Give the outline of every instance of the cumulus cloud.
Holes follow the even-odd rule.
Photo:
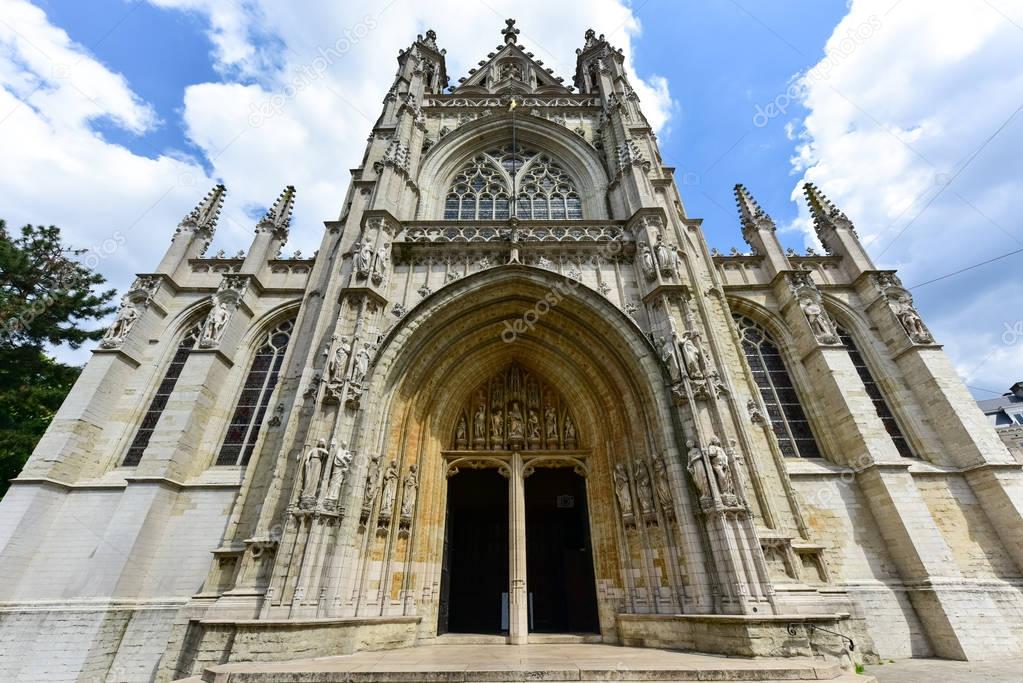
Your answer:
[[[221,80],[192,85],[183,92],[181,110],[155,112],[112,65],[105,65],[50,22],[43,11],[24,0],[3,0],[0,34],[0,141],[8,171],[0,176],[3,215],[13,227],[29,222],[60,225],[71,243],[96,251],[91,262],[122,292],[136,272],[149,272],[158,262],[178,221],[216,181],[228,184],[228,200],[212,250],[239,251],[250,243],[255,215],[268,206],[287,183],[298,187],[298,200],[287,254],[297,249],[308,255],[318,247],[324,221],[338,217],[349,180],[349,169],[358,164],[396,67],[395,54],[431,27],[447,55],[452,84],[499,44],[505,16],[518,17],[521,43],[571,83],[576,50],[590,26],[625,50],[636,89],[653,126],[663,130],[673,105],[666,80],[653,74],[641,80],[631,66],[632,41],[642,30],[631,9],[621,0],[556,3],[528,0],[467,4],[450,0],[426,4],[400,0],[355,7],[353,3],[326,3],[301,8],[262,0],[149,0],[153,5],[199,17],[213,46],[210,59]],[[183,149],[137,153],[105,139],[96,129],[97,122],[136,135],[173,123],[181,116],[187,137],[203,155],[196,159]],[[322,48],[340,52],[324,70],[314,68]],[[57,356],[71,362],[85,362],[88,352],[60,349]],[[252,117],[254,111],[264,111],[270,103],[271,115]]]
[[[1023,143],[1023,75],[1018,66],[1023,60],[1023,10],[1008,3],[982,2],[935,3],[924,0],[855,0],[825,45],[826,56],[799,79],[808,114],[794,130],[799,145],[791,163],[800,180],[792,195],[796,199],[803,181],[814,181],[851,217],[878,266],[898,268],[904,283],[912,287],[970,265],[1023,248],[1023,236],[1015,204],[1023,186],[1023,167],[1017,157]],[[1000,391],[1023,377],[1023,336],[1006,332],[1023,327],[1018,288],[1021,253],[983,267],[914,289],[915,300],[939,341],[943,343],[968,385]],[[789,228],[805,231],[809,243],[815,237],[805,210]]]

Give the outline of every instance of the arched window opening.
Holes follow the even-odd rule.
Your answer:
[[[172,393],[175,385],[191,352],[196,348],[201,332],[203,321],[199,321],[189,330],[182,339],[164,375],[135,435],[122,463],[123,466],[133,467],[138,465]]]
[[[878,385],[871,374],[850,333],[842,328],[838,328],[838,336],[845,347],[856,370],[874,406],[876,413],[881,420],[900,454],[904,457],[916,457],[913,452],[908,441],[902,433]]]
[[[745,316],[733,315],[738,327],[744,352],[783,455],[789,457],[821,457],[820,451],[796,391],[774,339],[756,323]]]
[[[218,466],[247,465],[253,451],[274,389],[278,381],[280,371],[293,328],[293,320],[287,320],[268,332],[263,343],[256,352],[248,373],[216,462]]]
[[[445,200],[443,216],[445,220],[504,220],[511,216],[510,198],[513,184],[517,189],[515,215],[522,220],[577,220],[583,218],[582,203],[573,179],[558,163],[548,156],[531,149],[515,147],[509,144],[478,155],[465,165],[455,177]]]

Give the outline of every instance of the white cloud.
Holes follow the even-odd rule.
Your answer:
[[[1004,3],[970,2],[938,3],[916,0],[855,0],[825,46],[827,57],[803,78],[808,113],[799,132],[801,142],[793,159],[794,170],[818,185],[852,218],[879,267],[897,267],[905,284],[911,286],[1023,246],[1017,203],[1023,184],[1023,168],[1017,156],[1023,145],[1023,112],[1014,114],[1023,103],[1023,29],[1023,12]],[[1006,327],[1023,318],[1018,289],[1021,254],[913,291],[919,308],[968,384],[1000,391],[1023,377],[1023,338],[1008,346],[1002,338]],[[805,210],[792,226],[814,237]]]
[[[252,209],[269,205],[286,184],[296,184],[298,196],[288,253],[298,248],[308,255],[319,246],[323,221],[338,217],[349,181],[348,169],[358,164],[396,67],[395,55],[428,28],[434,28],[447,54],[452,84],[499,43],[506,15],[519,18],[520,41],[570,84],[574,71],[575,51],[590,26],[624,49],[631,68],[631,42],[641,29],[631,10],[620,0],[554,3],[539,0],[493,1],[469,5],[451,0],[424,5],[405,0],[354,7],[352,3],[302,7],[260,0],[149,0],[152,4],[197,15],[206,23],[213,48],[211,59],[223,81],[190,85],[182,95],[182,111],[161,113],[165,120],[181,115],[188,137],[203,151],[210,174],[184,151],[170,150],[143,156],[110,142],[92,129],[97,119],[136,135],[165,124],[122,76],[103,64],[26,0],[0,0],[0,143],[8,171],[0,175],[1,216],[14,228],[29,222],[61,225],[69,242],[98,250],[101,271],[122,292],[136,273],[153,269],[162,255],[178,220],[202,197],[216,178],[228,184],[228,200],[212,250],[236,251],[248,247],[253,231]],[[632,69],[634,86],[655,129],[666,125],[672,104],[666,80],[653,75],[643,82]],[[248,122],[253,109],[286,92],[296,78],[309,83],[255,128]],[[345,54],[315,79],[305,77],[320,48],[343,46]],[[88,352],[60,349],[57,356],[71,362],[85,362]],[[118,231],[126,238],[115,250],[102,247]]]

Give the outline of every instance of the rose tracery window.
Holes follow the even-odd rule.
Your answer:
[[[734,315],[734,319],[739,331],[743,350],[778,442],[782,455],[792,457],[822,457],[795,387],[792,382],[777,345],[773,338],[755,322],[744,316]]]
[[[514,186],[518,191],[514,212],[517,217],[524,220],[574,220],[582,218],[582,204],[573,179],[557,162],[547,155],[533,150],[506,145],[475,156],[456,175],[445,201],[444,220],[501,220],[509,218],[512,212],[510,201]]]

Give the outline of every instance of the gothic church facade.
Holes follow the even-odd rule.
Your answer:
[[[434,642],[445,634],[488,633],[515,645],[549,634],[582,633],[594,640],[742,655],[796,655],[855,641],[857,657],[936,656],[967,660],[1023,651],[1023,474],[968,393],[894,272],[875,267],[850,220],[812,184],[804,190],[824,254],[797,255],[780,247],[773,221],[743,186],[736,186],[739,223],[750,252],[722,255],[708,249],[698,219],[689,216],[624,69],[623,53],[589,30],[569,88],[520,43],[510,20],[500,45],[452,89],[432,30],[399,53],[397,72],[337,220],[326,221],[320,248],[312,258],[282,258],[297,191],[288,186],[261,220],[244,255],[206,255],[227,190],[219,185],[176,227],[163,260],[125,293],[118,316],[0,508],[0,679],[173,680],[225,661],[278,660]]]

